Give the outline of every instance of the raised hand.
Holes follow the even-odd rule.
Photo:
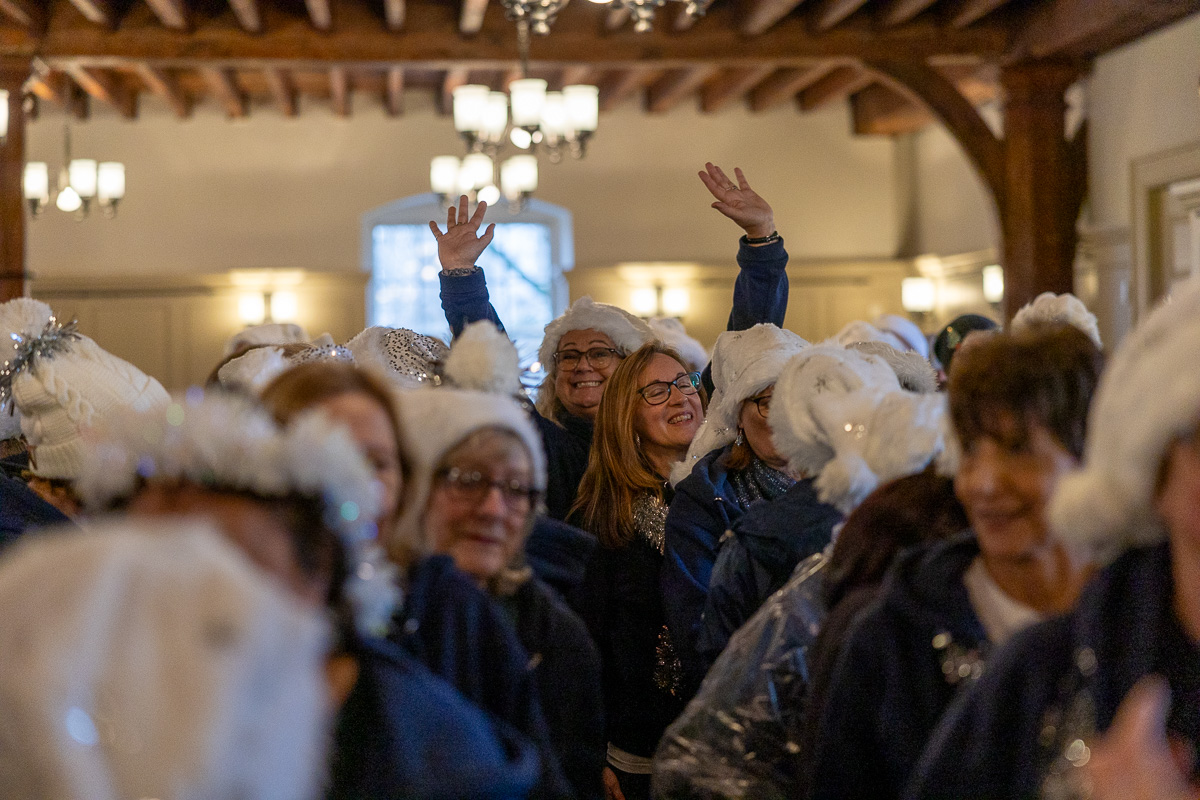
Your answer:
[[[480,201],[473,215],[468,217],[468,199],[466,195],[461,195],[457,209],[452,205],[448,210],[446,233],[442,233],[436,222],[430,220],[429,225],[438,245],[438,255],[443,271],[472,268],[480,256],[493,239],[495,223],[488,225],[482,236],[478,235],[487,206],[486,202]]]
[[[748,237],[759,238],[770,236],[775,230],[773,212],[768,202],[752,190],[740,168],[735,168],[736,184],[728,178],[721,168],[709,162],[705,166],[705,171],[699,172],[699,177],[717,201],[712,204],[713,208],[732,220],[742,228]]]

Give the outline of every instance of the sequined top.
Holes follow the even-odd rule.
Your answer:
[[[440,340],[408,329],[400,328],[389,332],[385,337],[385,349],[390,366],[399,374],[420,382],[430,381],[435,385],[440,384],[440,369],[450,349]]]
[[[665,546],[665,525],[668,509],[667,503],[658,495],[650,492],[645,492],[638,496],[633,503],[633,516],[635,532],[651,544],[661,556],[664,552]]]

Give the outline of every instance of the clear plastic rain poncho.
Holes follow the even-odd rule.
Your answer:
[[[753,798],[760,800],[792,797],[798,768],[800,719],[808,684],[807,653],[826,614],[821,594],[828,553],[819,553],[800,562],[787,582],[736,632],[709,672],[698,693],[664,735],[653,760],[652,795],[657,798]]]

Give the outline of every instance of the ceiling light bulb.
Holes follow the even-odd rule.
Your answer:
[[[78,192],[69,185],[59,192],[56,202],[56,205],[60,210],[68,213],[78,211],[82,205],[82,200]]]

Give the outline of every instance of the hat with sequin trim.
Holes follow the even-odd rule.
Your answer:
[[[77,475],[84,453],[82,431],[118,409],[145,410],[166,405],[170,396],[158,381],[99,347],[94,341],[77,331],[75,322],[60,323],[47,304],[23,297],[0,305],[0,347],[0,408],[12,403],[21,417],[21,429],[31,447],[31,466],[33,473],[43,478],[73,480]]]
[[[814,485],[821,499],[847,514],[880,483],[921,471],[944,449],[945,398],[938,394],[914,394],[902,389],[891,366],[881,356],[824,343],[803,350],[788,362],[776,383],[769,421],[778,453],[787,460],[791,471],[815,478]]]
[[[404,328],[391,328],[380,326],[366,328],[344,345],[353,355],[357,366],[373,369],[392,380],[401,388],[411,389],[426,385],[438,385],[441,381],[441,372],[449,350],[448,346],[439,339]]]
[[[275,377],[293,367],[312,361],[332,360],[355,363],[354,355],[347,347],[336,345],[329,334],[324,334],[307,346],[289,354],[285,354],[284,348],[276,346],[254,346],[242,355],[232,359],[220,367],[217,374],[218,383],[225,389],[243,392],[258,396]]]
[[[327,622],[270,580],[207,523],[175,519],[113,519],[89,527],[23,538],[0,564],[0,687],[0,782],[5,796],[36,800],[128,800],[135,797],[171,800],[311,800],[321,796],[331,711],[323,672],[330,640]]]
[[[225,346],[224,355],[226,357],[253,347],[265,345],[279,345],[308,342],[309,336],[301,326],[291,323],[265,323],[258,325],[250,326],[240,331],[228,340]]]
[[[672,468],[671,479],[675,485],[689,474],[698,460],[713,451],[724,447],[735,440],[742,402],[775,383],[788,360],[809,345],[800,335],[768,323],[763,323],[742,331],[727,331],[719,335],[714,348],[711,373],[714,387],[705,418],[692,441],[686,457]]]

